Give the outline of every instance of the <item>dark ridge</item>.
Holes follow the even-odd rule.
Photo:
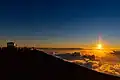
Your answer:
[[[18,80],[51,80],[120,80],[120,78],[118,77],[105,74],[104,74],[91,70],[88,69],[75,64],[63,61],[62,59],[56,58],[41,51],[36,50],[34,49],[32,50],[28,48],[1,48],[0,51],[0,79],[2,80],[6,79],[13,80],[13,79]]]

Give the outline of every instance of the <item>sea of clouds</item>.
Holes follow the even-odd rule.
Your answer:
[[[120,77],[120,63],[113,64],[105,63],[107,62],[94,61],[87,59],[83,59],[85,60],[72,60],[71,62],[75,63],[88,68],[96,71],[108,74],[118,76]]]

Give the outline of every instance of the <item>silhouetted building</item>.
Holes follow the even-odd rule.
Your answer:
[[[7,42],[7,47],[14,47],[14,42]]]

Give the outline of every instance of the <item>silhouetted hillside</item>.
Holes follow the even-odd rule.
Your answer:
[[[0,49],[0,80],[7,79],[7,78],[13,80],[11,79],[22,80],[27,80],[31,79],[36,80],[120,80],[120,78],[113,76],[108,75],[96,72],[80,66],[72,63],[66,62],[61,59],[56,58],[41,51],[34,50],[34,49],[32,50],[28,48],[4,48]]]

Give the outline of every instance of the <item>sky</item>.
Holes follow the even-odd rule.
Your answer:
[[[2,0],[4,1],[0,1],[0,42],[1,46],[6,44],[6,40],[11,40],[15,41],[18,45],[19,46],[25,46],[25,45],[29,46],[48,47],[78,47],[76,48],[83,47],[90,47],[96,45],[97,39],[98,41],[98,36],[101,35],[104,45],[118,48],[120,44],[119,40],[120,38],[120,10],[120,1],[118,0]]]

